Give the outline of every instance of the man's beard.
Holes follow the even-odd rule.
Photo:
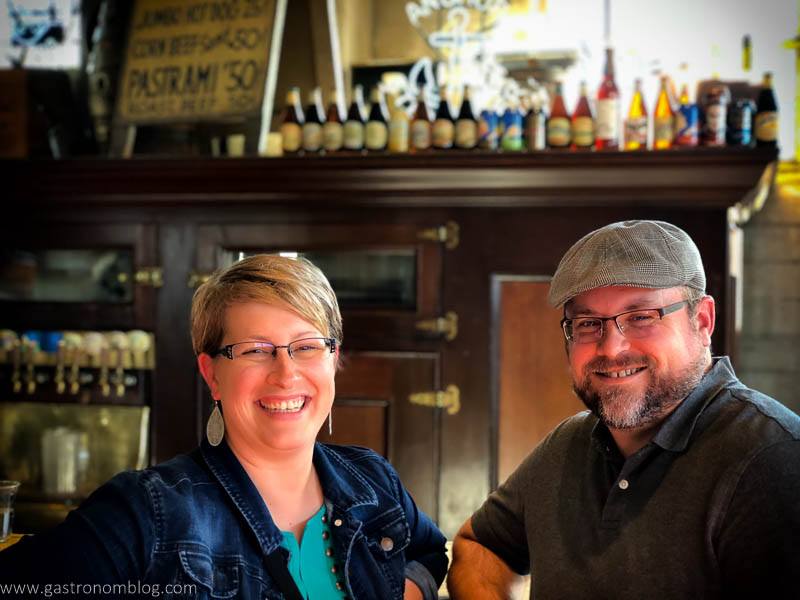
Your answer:
[[[645,356],[623,355],[612,360],[600,356],[589,363],[583,368],[586,374],[580,382],[573,380],[573,389],[589,410],[601,420],[608,428],[619,429],[636,429],[652,425],[660,421],[694,389],[703,377],[708,361],[706,351],[701,347],[695,358],[685,369],[673,374],[658,375],[651,361]],[[601,390],[594,389],[591,379],[591,373],[598,371],[612,371],[632,368],[646,366],[650,379],[649,383],[643,394],[639,392],[632,392],[621,386],[608,386]]]

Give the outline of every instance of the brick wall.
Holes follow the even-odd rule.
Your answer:
[[[762,210],[754,215],[744,227],[743,304],[743,317],[737,373],[744,383],[777,399],[796,412],[800,414],[800,169],[796,164],[782,163],[776,181]]]

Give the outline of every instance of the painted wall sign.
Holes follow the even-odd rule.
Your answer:
[[[124,69],[118,92],[118,116],[128,123],[216,120],[230,116],[252,116],[260,112],[269,55],[270,42],[275,11],[275,0],[137,0],[131,21]]]

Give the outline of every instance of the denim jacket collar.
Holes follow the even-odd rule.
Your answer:
[[[224,439],[218,447],[212,446],[204,439],[201,445],[201,453],[211,472],[231,499],[254,533],[263,552],[268,555],[278,548],[282,540],[282,534],[272,519],[267,507],[251,479]],[[347,512],[359,506],[378,506],[378,499],[374,490],[364,478],[349,464],[317,442],[313,454],[313,462],[321,483],[325,498],[340,512]]]
[[[253,531],[264,554],[269,554],[273,552],[279,547],[282,540],[282,534],[273,521],[266,505],[251,479],[234,454],[224,439],[220,445],[215,447],[210,445],[207,440],[203,439],[200,448],[203,458],[214,476],[218,481]]]
[[[363,506],[378,506],[378,499],[375,491],[372,487],[357,471],[352,465],[344,460],[337,454],[328,450],[323,444],[315,443],[313,462],[326,499],[340,512],[348,512],[355,508]]]

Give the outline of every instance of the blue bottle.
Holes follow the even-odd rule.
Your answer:
[[[506,109],[503,116],[503,131],[501,144],[502,150],[513,151],[521,151],[523,148],[523,116],[516,105],[511,104]]]
[[[497,113],[491,108],[486,108],[480,112],[478,127],[478,147],[485,150],[497,150],[498,146],[498,135],[497,131],[499,119]]]

